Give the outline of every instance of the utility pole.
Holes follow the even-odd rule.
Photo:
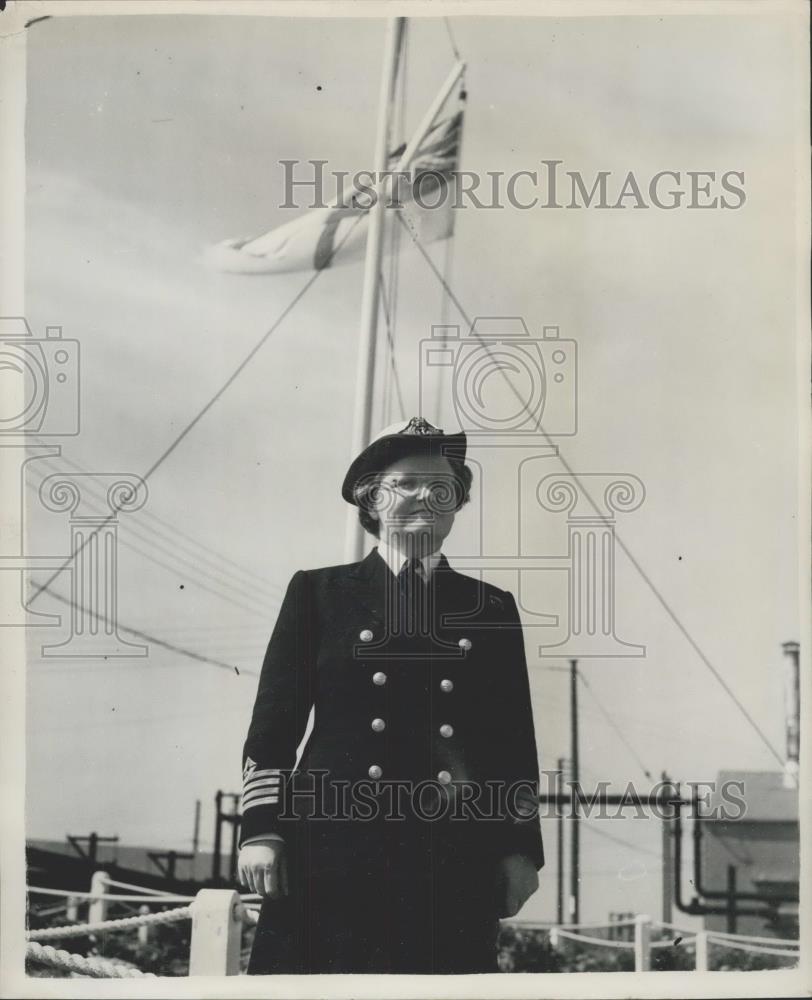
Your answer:
[[[87,836],[66,835],[66,839],[74,848],[80,856],[93,863],[97,862],[98,845],[102,843],[118,843],[119,836],[99,836],[96,832],[92,832]],[[82,841],[87,841],[87,851],[85,852],[80,845]]]
[[[662,828],[661,856],[662,900],[662,922],[667,923],[672,922],[673,910],[673,849],[672,844],[673,838],[671,814],[673,807],[664,805],[665,814],[661,822]],[[672,791],[673,787],[667,774],[664,770],[661,774],[664,790]]]
[[[212,862],[212,879],[219,882],[221,871],[221,849],[222,845],[221,828],[221,816],[222,808],[223,792],[218,790],[215,797],[215,825],[214,840]]]
[[[240,796],[235,793],[228,793],[218,790],[215,797],[215,827],[212,877],[214,881],[219,881],[221,877],[222,823],[229,823],[232,828],[228,878],[232,881],[236,878],[238,847],[238,829],[241,819],[238,809]],[[232,811],[228,813],[223,811],[223,799],[231,799]]]
[[[194,855],[190,853],[182,853],[172,850],[166,851],[148,851],[147,854],[150,859],[169,882],[173,882],[177,879],[176,868],[178,860],[193,860]]]
[[[786,737],[786,758],[784,774],[784,788],[799,788],[800,727],[799,646],[798,641],[789,641],[781,644],[786,657],[785,678],[785,715]]]
[[[195,805],[195,809],[193,833],[192,846],[192,851],[193,857],[197,855],[199,848],[199,840],[201,813],[201,800],[196,798]]]
[[[557,763],[558,772],[557,777],[556,818],[557,840],[557,868],[556,872],[557,882],[557,923],[562,924],[565,920],[564,893],[564,816],[562,782],[565,759],[559,756]]]
[[[237,879],[239,832],[241,820],[241,816],[239,812],[239,804],[240,796],[235,794],[232,798],[232,812],[226,819],[231,825],[231,845],[229,869],[229,879],[233,884]]]
[[[570,919],[574,923],[579,923],[580,844],[579,791],[580,793],[579,773],[578,707],[577,694],[578,675],[576,658],[570,661],[570,702],[571,724],[571,750],[570,754],[571,776],[571,800],[572,804],[571,825],[571,844]]]
[[[737,902],[736,893],[737,889],[736,868],[734,865],[727,865],[727,900],[726,929],[729,934],[737,934]]]

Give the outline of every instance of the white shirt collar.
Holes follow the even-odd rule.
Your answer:
[[[394,547],[389,545],[383,540],[379,540],[377,548],[380,556],[383,558],[393,575],[397,576],[406,561],[407,556]],[[441,557],[441,551],[437,551],[419,559],[423,570],[424,579],[428,581],[439,562]]]

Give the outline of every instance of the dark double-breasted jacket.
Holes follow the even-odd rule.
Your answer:
[[[264,660],[243,756],[242,840],[273,833],[312,849],[311,870],[364,864],[377,849],[392,849],[384,830],[409,840],[409,831],[429,829],[454,850],[492,860],[513,853],[526,854],[540,869],[544,860],[538,817],[526,807],[538,784],[538,764],[522,630],[512,594],[454,571],[442,556],[424,593],[428,611],[416,630],[400,616],[396,579],[375,549],[359,563],[297,572],[290,582]],[[315,707],[313,728],[290,780],[311,707]]]

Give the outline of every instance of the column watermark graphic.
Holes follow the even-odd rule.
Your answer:
[[[47,477],[40,485],[39,496],[44,507],[53,512],[69,512],[71,534],[70,565],[70,636],[64,642],[42,646],[43,657],[124,657],[147,656],[147,645],[128,642],[118,634],[118,513],[135,512],[147,501],[147,485],[139,476],[124,474],[69,474],[57,473]],[[106,485],[107,511],[97,511],[82,487]]]
[[[118,514],[138,511],[147,500],[146,482],[131,473],[53,473],[43,478],[35,495],[44,509],[55,513],[70,512],[70,541],[68,550],[44,555],[28,552],[30,536],[27,532],[25,495],[28,470],[40,459],[59,459],[62,455],[62,445],[41,440],[50,437],[76,437],[80,432],[80,341],[63,337],[61,326],[47,326],[45,338],[35,337],[25,317],[0,317],[0,373],[3,383],[0,441],[5,468],[14,470],[19,493],[19,516],[16,522],[5,522],[0,537],[0,572],[5,580],[0,605],[0,626],[38,628],[68,626],[69,634],[63,641],[41,645],[42,657],[122,658],[148,656],[148,646],[122,639],[118,622],[118,588],[119,577]],[[48,598],[68,607],[68,614],[45,612],[30,605]],[[92,489],[104,491],[106,507],[99,511]],[[66,575],[71,583],[68,596],[60,591]],[[35,582],[33,574],[48,573],[47,583]]]

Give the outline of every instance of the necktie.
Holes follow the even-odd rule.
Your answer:
[[[400,599],[400,624],[401,632],[412,636],[423,632],[423,624],[427,620],[426,597],[426,587],[423,576],[424,571],[420,559],[409,558],[405,562],[398,575],[398,587]]]

